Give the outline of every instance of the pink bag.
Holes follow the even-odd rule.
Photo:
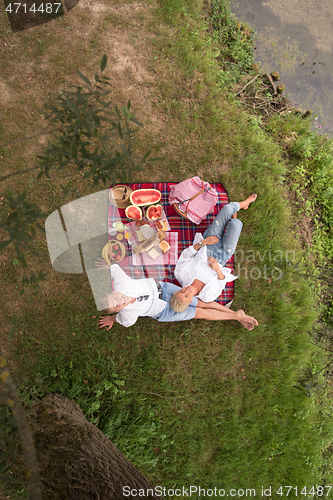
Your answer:
[[[201,181],[199,177],[193,177],[171,187],[169,198],[169,204],[174,206],[175,210],[182,216],[188,219],[195,224],[199,224],[206,218],[207,214],[211,213],[218,200],[217,191],[208,184],[210,183]]]

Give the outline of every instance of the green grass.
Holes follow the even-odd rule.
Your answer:
[[[299,162],[297,148],[289,155],[284,139],[296,129],[300,137],[308,138],[309,123],[291,115],[284,119],[273,118],[266,124],[243,111],[226,91],[221,68],[215,51],[232,51],[231,41],[213,39],[207,24],[207,10],[201,2],[162,1],[144,22],[145,29],[135,27],[135,18],[123,16],[122,29],[136,30],[146,38],[147,66],[155,71],[156,78],[141,86],[145,99],[134,113],[147,125],[140,135],[139,150],[150,146],[167,160],[138,173],[136,181],[161,179],[179,181],[196,174],[211,182],[222,182],[228,191],[230,201],[240,200],[255,190],[259,197],[248,211],[238,214],[244,224],[236,263],[240,268],[233,309],[241,308],[258,319],[260,325],[250,332],[234,322],[195,322],[161,324],[151,319],[141,319],[129,330],[116,325],[108,332],[98,329],[96,308],[86,276],[58,274],[51,267],[44,236],[38,235],[36,248],[43,258],[30,257],[29,267],[49,273],[39,295],[31,305],[28,290],[21,299],[13,285],[19,283],[26,271],[14,264],[15,252],[10,248],[3,252],[2,284],[7,298],[1,304],[8,321],[18,316],[25,326],[5,346],[10,355],[11,368],[26,404],[51,392],[60,392],[79,404],[89,420],[97,425],[152,483],[167,486],[197,484],[204,488],[257,488],[289,484],[300,487],[320,483],[321,452],[328,443],[332,428],[329,405],[329,391],[316,393],[309,398],[294,387],[310,367],[314,372],[325,364],[325,354],[310,343],[308,333],[319,314],[316,289],[311,280],[286,270],[279,280],[274,265],[284,268],[291,255],[306,270],[314,267],[298,235],[295,207],[289,203],[290,172]],[[28,184],[30,199],[50,213],[72,199],[62,200],[58,179],[51,171],[51,181],[20,178],[8,183],[14,193]],[[66,66],[65,51],[58,51],[60,89],[69,80],[73,83],[75,66],[85,74],[98,66],[98,56],[91,60],[85,43],[77,43],[73,65]],[[2,132],[4,142],[23,129],[29,130],[34,120],[31,107],[23,118],[16,108],[18,128],[8,119],[9,126]],[[25,157],[25,146],[5,150],[15,170],[31,162],[33,155]],[[28,52],[16,53],[22,64],[33,57],[39,46],[31,31]],[[68,181],[73,189],[78,186],[84,195],[91,193],[91,184],[70,173]],[[227,33],[237,32],[238,42],[244,36],[235,21],[225,16]],[[106,13],[100,24],[117,25],[119,15]],[[237,74],[232,66],[228,85],[234,84],[246,69],[245,62]],[[52,36],[64,31],[64,22],[47,27]],[[51,82],[46,79],[36,101],[46,96]],[[312,250],[319,262],[326,247],[315,245]],[[91,32],[89,48],[99,43],[98,32]],[[38,29],[38,39],[46,46],[46,35],[42,27]],[[304,181],[298,176],[292,178],[301,189]],[[124,95],[115,82],[112,92]],[[158,124],[158,132],[154,127],[152,117]]]

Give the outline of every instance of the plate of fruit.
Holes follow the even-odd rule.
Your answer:
[[[115,263],[119,263],[124,258],[126,254],[126,250],[124,244],[117,240],[110,240],[104,247],[102,251],[102,256],[105,261],[110,265]]]

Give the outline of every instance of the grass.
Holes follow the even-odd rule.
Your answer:
[[[230,200],[240,200],[255,190],[259,198],[248,211],[240,214],[244,226],[238,249],[243,252],[235,260],[240,269],[233,308],[241,308],[258,319],[260,325],[250,332],[234,322],[191,322],[165,325],[144,317],[128,330],[116,324],[109,333],[98,329],[96,308],[86,276],[59,274],[52,269],[44,236],[39,234],[35,246],[41,257],[29,256],[29,268],[49,273],[33,303],[29,299],[29,289],[21,298],[15,286],[27,272],[15,263],[15,252],[10,247],[1,253],[2,283],[1,309],[4,313],[2,346],[10,361],[11,369],[26,404],[51,392],[58,392],[77,401],[90,421],[94,422],[152,483],[167,486],[197,484],[204,488],[256,488],[258,494],[262,486],[289,484],[309,487],[320,482],[321,450],[328,444],[331,427],[327,402],[319,393],[309,398],[295,388],[309,366],[314,371],[325,363],[325,355],[310,343],[308,333],[319,314],[314,287],[307,278],[286,271],[280,280],[275,269],[277,252],[282,265],[290,254],[306,268],[305,251],[298,235],[294,208],[289,202],[289,184],[286,179],[293,164],[282,141],[296,128],[299,136],[308,134],[308,122],[291,116],[282,123],[272,120],[266,127],[241,109],[225,91],[220,66],[216,56],[219,42],[209,36],[206,7],[200,2],[175,0],[142,7],[139,22],[125,2],[105,4],[113,8],[99,15],[85,40],[76,30],[87,16],[78,9],[60,20],[23,33],[7,36],[11,44],[0,66],[12,99],[3,111],[2,142],[43,130],[37,110],[47,95],[76,82],[75,68],[90,76],[98,66],[101,48],[110,47],[109,32],[113,26],[113,35],[127,44],[122,46],[128,58],[146,71],[145,79],[138,80],[134,71],[112,72],[112,97],[123,105],[131,97],[133,110],[146,127],[140,134],[139,152],[148,146],[168,159],[136,175],[136,181],[164,179],[177,182],[196,174],[211,182],[222,182],[227,188]],[[10,190],[15,193],[29,186],[29,199],[49,214],[72,199],[70,193],[64,200],[58,182],[79,188],[82,196],[92,193],[92,185],[70,172],[54,175],[51,170],[51,182],[28,174],[8,179],[1,196]],[[32,166],[41,146],[35,141],[5,147],[2,174]],[[34,74],[32,83],[15,82],[11,75],[20,68],[27,68],[47,64],[47,71]],[[24,324],[10,342],[7,337],[10,327],[5,324],[16,317]],[[1,11],[1,30],[5,29],[7,19]],[[24,102],[27,91],[32,98]],[[238,28],[230,21],[230,30]]]

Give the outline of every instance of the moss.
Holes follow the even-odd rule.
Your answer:
[[[270,73],[272,74],[271,75],[273,79],[273,81],[277,81],[280,80],[280,73],[279,75],[278,71],[274,71]]]

